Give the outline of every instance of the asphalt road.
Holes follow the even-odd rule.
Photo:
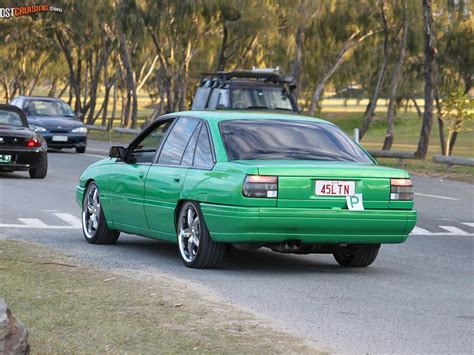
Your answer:
[[[115,246],[95,246],[86,243],[78,226],[80,211],[74,200],[74,191],[79,175],[87,166],[106,154],[108,143],[91,142],[87,154],[77,154],[70,152],[53,152],[49,154],[50,167],[48,177],[43,181],[29,179],[26,173],[0,173],[0,238],[26,240],[57,248],[86,262],[115,270],[131,270],[146,274],[165,274],[178,279],[194,282],[227,301],[255,312],[273,323],[313,342],[318,349],[331,350],[338,353],[474,353],[474,319],[473,247],[474,235],[474,190],[472,185],[433,178],[415,176],[416,210],[420,213],[417,228],[406,243],[399,245],[384,245],[377,260],[371,267],[363,269],[345,269],[338,266],[330,255],[295,256],[279,254],[264,250],[252,252],[231,251],[221,268],[214,270],[190,270],[182,265],[175,245],[123,234]]]

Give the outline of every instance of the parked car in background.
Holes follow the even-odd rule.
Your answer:
[[[83,172],[76,190],[76,199],[82,210],[82,223],[85,239],[92,244],[111,244],[116,242],[121,231],[177,243],[184,264],[189,267],[204,268],[216,266],[223,258],[227,244],[247,249],[266,247],[278,252],[299,254],[331,253],[341,266],[366,267],[376,259],[381,243],[403,243],[415,225],[417,213],[413,210],[413,186],[407,171],[379,166],[369,154],[333,124],[312,117],[270,113],[210,111],[191,111],[168,114],[154,121],[126,147],[111,147],[109,158],[96,162]]]
[[[61,99],[47,97],[31,96],[17,96],[11,102],[11,104],[21,108],[27,116],[28,123],[33,130],[43,136],[46,140],[49,148],[59,149],[68,148],[75,148],[77,153],[83,153],[86,151],[87,139],[87,129],[84,124],[80,121],[80,116],[74,113],[70,106]]]
[[[297,105],[293,97],[292,92],[295,87],[293,83],[293,78],[281,76],[278,69],[254,69],[250,70],[212,73],[203,74],[192,103],[192,110],[272,110],[298,113]]]
[[[37,133],[30,129],[24,112],[15,106],[0,104],[0,171],[6,172],[21,171],[28,171],[31,178],[37,178],[42,179],[46,177],[48,165],[47,154],[47,145],[45,139]]]

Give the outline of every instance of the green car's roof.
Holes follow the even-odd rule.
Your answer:
[[[252,111],[247,110],[243,111],[215,110],[217,111],[206,110],[208,111],[185,111],[167,114],[161,117],[176,116],[181,116],[192,117],[210,121],[217,121],[240,119],[250,120],[261,119],[282,119],[291,120],[308,121],[332,124],[331,122],[309,116],[283,113]]]

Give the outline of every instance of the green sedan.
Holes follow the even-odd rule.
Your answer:
[[[245,249],[269,248],[276,252],[297,254],[330,253],[341,266],[366,267],[376,259],[381,243],[403,243],[415,225],[416,213],[413,209],[413,186],[407,171],[379,166],[373,158],[334,124],[310,117],[285,114],[252,112],[192,111],[165,115],[154,121],[126,147],[115,146],[110,149],[110,157],[93,164],[84,171],[76,190],[76,199],[82,210],[82,223],[85,239],[91,244],[114,244],[122,232],[177,243],[182,260],[187,267],[208,268],[217,266],[229,247]]]

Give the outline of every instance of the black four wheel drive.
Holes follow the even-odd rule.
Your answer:
[[[200,84],[193,99],[192,110],[271,110],[298,113],[297,105],[293,97],[292,93],[295,87],[293,83],[293,78],[280,75],[278,69],[255,69],[251,70],[209,73],[202,74]]]

